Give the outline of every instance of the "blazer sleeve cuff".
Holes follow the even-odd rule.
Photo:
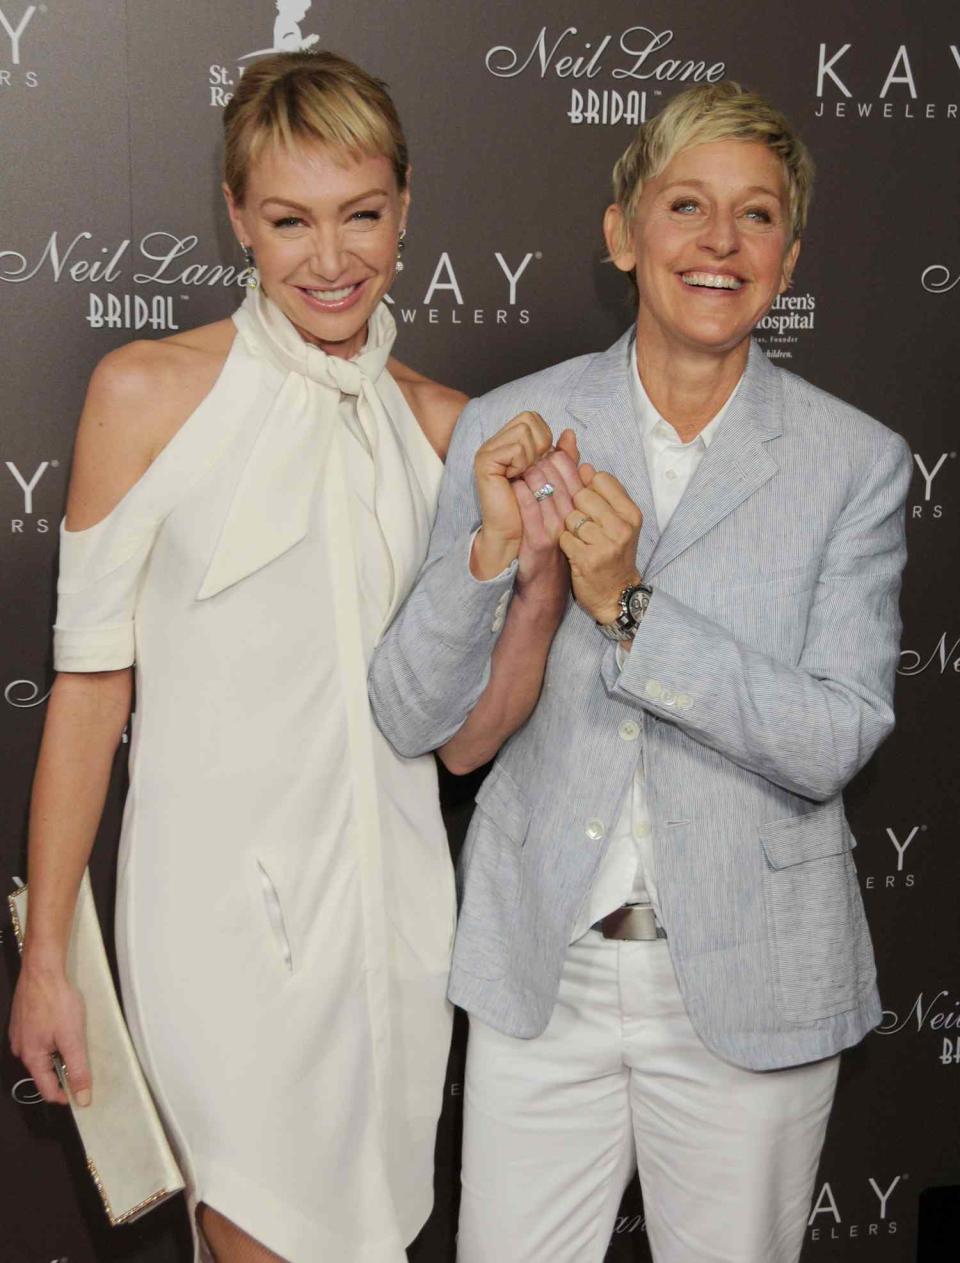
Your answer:
[[[624,660],[621,668],[613,641],[601,664],[601,674],[608,694],[620,700],[642,705],[646,710],[668,719],[692,713],[707,697],[708,680],[706,670],[698,664],[699,654],[695,652],[698,629],[692,625],[703,620],[687,606],[661,590],[655,590],[646,613],[638,629],[630,652],[621,655]]]

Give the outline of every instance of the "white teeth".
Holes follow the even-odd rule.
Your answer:
[[[346,287],[332,290],[325,290],[307,289],[306,291],[311,297],[323,302],[334,302],[342,300],[351,294],[358,287],[355,285],[351,285]]]
[[[734,276],[700,272],[689,272],[682,275],[682,279],[685,284],[696,287],[705,287],[721,289],[736,290],[743,286],[743,282]]]

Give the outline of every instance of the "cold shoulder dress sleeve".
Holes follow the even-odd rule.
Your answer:
[[[84,532],[62,531],[54,662],[61,672],[136,668],[136,711],[131,724],[130,782],[120,845],[116,931],[124,1006],[137,1050],[187,1177],[191,1206],[204,1200],[290,1263],[400,1263],[432,1206],[434,1141],[450,1034],[446,985],[454,917],[453,878],[439,807],[434,759],[400,759],[372,723],[365,686],[368,657],[423,562],[441,466],[385,366],[394,330],[386,309],[377,309],[362,356],[330,365],[261,294],[250,296],[235,317],[238,333],[215,388],[108,517]]]

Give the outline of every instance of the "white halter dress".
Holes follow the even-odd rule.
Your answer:
[[[371,648],[412,585],[426,550],[442,467],[385,366],[397,331],[386,307],[374,312],[364,353],[344,362],[308,345],[263,293],[253,293],[234,316],[238,334],[214,389],[108,517],[86,531],[63,532],[54,661],[62,672],[136,667],[136,709],[119,865],[117,943],[126,1013],[143,1065],[188,1176],[191,1198],[211,1205],[291,1263],[398,1263],[432,1208],[434,1142],[451,1027],[445,990],[454,921],[454,891],[432,756],[408,761],[396,755],[373,724],[365,690]]]

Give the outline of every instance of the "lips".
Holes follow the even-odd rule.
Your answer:
[[[364,290],[366,283],[366,279],[354,283],[338,287],[325,288],[296,286],[297,290],[312,310],[333,313],[345,310],[351,307],[358,301]]]
[[[740,289],[745,283],[743,279],[732,274],[701,271],[689,271],[680,274],[680,279],[684,285],[690,288],[718,291],[734,292]]]

